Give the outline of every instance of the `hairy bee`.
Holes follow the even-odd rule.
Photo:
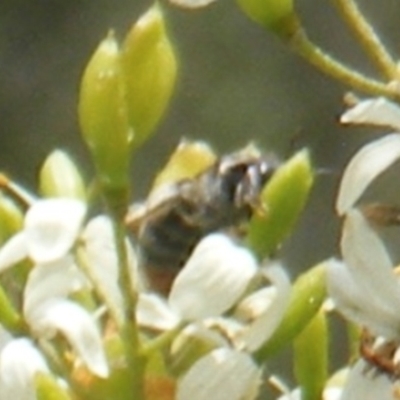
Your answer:
[[[209,233],[222,230],[237,230],[249,219],[253,212],[261,208],[259,197],[261,189],[277,168],[278,162],[271,156],[265,156],[251,145],[241,150],[221,157],[204,170],[192,177],[161,185],[140,207],[134,207],[127,217],[127,225],[134,233],[142,251],[150,281],[161,292],[167,293],[174,277],[200,239]]]

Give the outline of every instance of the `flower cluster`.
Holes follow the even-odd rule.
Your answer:
[[[337,213],[344,218],[342,235],[340,245],[343,261],[331,260],[328,270],[328,290],[337,310],[348,319],[363,329],[360,346],[361,359],[352,367],[340,400],[375,399],[399,399],[399,390],[391,379],[399,377],[400,363],[400,321],[398,312],[400,305],[400,284],[389,253],[377,231],[379,225],[397,224],[398,212],[396,207],[380,204],[359,205],[359,200],[371,183],[400,158],[400,107],[383,98],[362,100],[343,114],[341,121],[348,124],[367,124],[394,128],[395,132],[373,141],[361,148],[350,161],[342,177],[336,204]]]

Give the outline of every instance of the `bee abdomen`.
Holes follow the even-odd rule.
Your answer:
[[[203,232],[196,226],[192,224],[182,216],[179,207],[166,214],[162,220],[152,221],[147,221],[141,228],[138,237],[146,264],[150,265],[154,268],[178,270],[184,263],[190,254],[193,248],[203,235]]]

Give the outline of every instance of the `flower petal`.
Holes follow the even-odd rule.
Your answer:
[[[389,127],[396,129],[400,129],[400,107],[396,104],[382,97],[370,99],[362,101],[358,103],[343,114],[340,120],[342,123],[355,124],[364,124]]]
[[[344,387],[340,400],[395,400],[392,387],[393,383],[388,376],[377,371],[373,371],[369,374],[365,371],[368,371],[368,364],[363,360],[359,360],[354,366],[350,372]]]
[[[170,0],[170,3],[180,7],[193,9],[207,6],[212,3],[216,1],[217,0]]]
[[[347,214],[343,230],[341,242],[341,249],[343,258],[358,284],[362,285],[373,298],[375,302],[380,303],[382,307],[397,315],[400,307],[400,284],[395,278],[392,266],[393,264],[381,240],[369,225],[361,213],[355,209]],[[392,322],[400,324],[400,317],[395,317]]]
[[[400,158],[400,134],[393,133],[370,143],[361,148],[351,160],[346,168],[340,183],[339,192],[336,203],[336,208],[339,215],[345,214],[357,201],[372,181],[376,178],[396,161]]]
[[[30,314],[35,312],[35,309],[42,303],[49,299],[57,297],[62,298],[85,287],[89,286],[87,279],[75,264],[72,256],[66,256],[54,262],[45,264],[37,265],[33,268],[29,274],[24,293],[24,313],[27,319],[31,319]]]
[[[36,400],[36,393],[34,383],[34,374],[39,371],[45,372],[49,372],[44,358],[31,341],[25,338],[11,340],[5,347],[1,353],[0,358],[0,400],[7,400],[11,399],[20,400]]]
[[[219,315],[233,306],[243,293],[250,281],[257,271],[257,263],[252,254],[246,249],[237,245],[224,234],[211,234],[201,240],[183,269],[176,278],[173,284],[169,298],[169,304],[183,319],[194,320]]]
[[[40,263],[51,262],[63,256],[70,250],[76,239],[86,212],[86,207],[84,203],[79,200],[58,198],[59,199],[52,199],[40,200],[34,203],[27,213],[25,219],[25,230],[27,238],[28,252],[30,256],[35,262]]]
[[[398,336],[399,328],[396,318],[393,318],[393,312],[385,309],[377,299],[376,294],[372,294],[366,290],[364,286],[359,284],[344,263],[332,259],[327,262],[327,278],[328,292],[332,299],[338,311],[340,312],[350,320],[362,326],[366,326],[373,333],[389,338]]]
[[[179,383],[177,393],[176,400],[207,400],[211,399],[216,400],[249,400],[256,399],[261,377],[261,371],[252,360],[248,354],[225,348],[221,348],[211,352],[197,361],[189,370]]]
[[[71,301],[61,299],[56,299],[48,301],[35,311],[35,320],[30,322],[31,330],[39,337],[51,337],[57,332],[62,333],[89,369],[95,374],[101,377],[107,377],[109,372],[100,334],[93,318],[86,310]]]
[[[139,294],[138,305],[137,303],[136,314],[137,320],[139,325],[150,328],[161,330],[169,330],[175,328],[180,322],[179,318],[169,307],[165,300],[158,296],[153,294],[144,294]]]
[[[114,235],[110,218],[101,215],[90,220],[84,230],[82,236],[85,246],[85,254],[87,258],[87,267],[90,277],[96,284],[97,288],[103,292],[102,295],[117,314],[120,319],[122,320],[123,301],[120,288],[118,284],[118,277],[119,273],[117,255]],[[132,287],[138,287],[137,258],[130,244],[127,241],[127,247],[132,283]]]
[[[246,348],[250,351],[255,351],[271,336],[281,321],[290,299],[291,286],[289,278],[282,266],[276,264],[268,267],[263,270],[264,276],[269,279],[272,285],[277,289],[273,300],[265,310],[244,330],[242,340],[244,340],[246,344]]]
[[[23,230],[10,238],[3,246],[0,250],[0,273],[27,257],[28,253],[26,235]]]

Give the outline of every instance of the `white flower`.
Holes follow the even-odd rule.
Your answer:
[[[372,182],[375,179],[400,158],[400,133],[393,133],[384,137],[371,142],[360,149],[347,166],[342,177],[336,204],[336,208],[339,215],[343,215],[354,206],[357,201]]]
[[[398,312],[400,305],[400,283],[392,268],[392,263],[387,252],[380,239],[364,218],[362,214],[355,209],[347,213],[342,234],[341,247],[344,263],[333,259],[328,264],[328,291],[338,311],[345,315],[348,319],[367,329],[373,335],[385,343],[393,340],[397,342],[400,341],[400,317]],[[340,400],[396,399],[394,392],[393,383],[388,375],[380,371],[379,368],[360,360],[352,369],[349,377],[344,386]],[[389,362],[397,368],[398,362],[395,354]],[[367,375],[368,367],[373,370]]]
[[[205,237],[196,247],[183,269],[174,280],[168,300],[170,307],[184,320],[195,320],[219,315],[231,308],[242,295],[257,271],[257,263],[253,255],[246,249],[237,245],[224,234],[212,234]]]
[[[399,398],[394,389],[394,383],[386,374],[374,373],[374,371],[367,372],[370,367],[366,363],[364,360],[359,360],[351,370],[347,379],[341,395],[340,400],[398,400]]]
[[[84,203],[80,201],[72,199],[57,198],[36,201],[27,212],[24,221],[24,226],[23,230],[12,237],[0,250],[0,271],[3,271],[11,266],[29,256],[34,263],[44,263],[54,261],[66,255],[76,241],[79,232],[86,212],[86,207]]]
[[[207,400],[211,399],[216,400],[251,400],[256,398],[261,381],[261,370],[246,353],[241,352],[225,348],[220,348],[209,353],[196,362],[183,377],[178,384],[177,394],[176,396],[177,400]]]
[[[34,384],[34,376],[36,372],[40,372],[49,373],[49,370],[43,357],[33,344],[29,339],[22,338],[12,340],[1,349],[0,358],[0,400],[8,400],[12,399],[25,400],[36,400],[36,392]]]
[[[398,311],[400,306],[400,284],[392,269],[392,263],[385,248],[380,239],[369,225],[360,212],[353,209],[346,217],[342,237],[341,246],[344,263],[333,260],[328,264],[328,290],[337,308],[350,319],[366,327],[376,335],[381,335],[389,339],[400,338],[400,316]]]
[[[357,201],[372,182],[375,179],[400,158],[400,107],[384,98],[362,100],[344,113],[341,118],[341,123],[356,124],[367,124],[394,128],[396,132],[371,142],[360,149],[347,166],[342,178],[336,203],[336,208],[339,215],[343,215],[354,206]]]
[[[344,113],[341,117],[340,121],[345,124],[366,124],[393,128],[400,131],[400,107],[396,104],[382,97],[378,97],[361,101],[359,102]]]
[[[9,268],[19,261],[27,257],[31,258],[33,265],[24,288],[23,297],[23,315],[35,340],[51,339],[57,334],[63,335],[75,352],[78,360],[82,361],[94,374],[105,378],[108,374],[108,369],[99,329],[92,315],[78,304],[68,299],[69,294],[85,288],[90,290],[91,284],[76,265],[74,256],[71,250],[77,241],[86,211],[86,205],[80,201],[69,199],[37,200],[26,213],[23,230],[10,239],[0,250],[0,272]],[[12,339],[8,345],[3,351],[7,349],[20,339]],[[5,373],[13,375],[13,369]],[[3,364],[4,369],[11,364]],[[39,354],[40,350],[34,349]],[[4,356],[2,351],[0,358]]]
[[[83,243],[86,268],[86,271],[95,285],[107,307],[111,309],[118,321],[122,321],[123,300],[118,282],[119,270],[113,230],[110,218],[101,215],[90,220],[84,229],[80,238]],[[128,261],[130,269],[131,287],[139,289],[142,285],[138,271],[138,264],[135,253],[129,241],[125,241],[128,255]]]
[[[245,248],[238,245],[225,235],[217,233],[206,236],[201,240],[188,261],[173,283],[170,295],[166,303],[158,295],[140,294],[137,315],[139,324],[155,329],[163,330],[175,328],[181,322],[203,322],[210,325],[210,321],[217,321],[222,329],[225,324],[228,337],[234,324],[236,346],[240,348],[254,351],[271,336],[282,318],[290,297],[290,282],[288,276],[281,266],[276,264],[260,269],[253,255]],[[247,305],[242,305],[242,314],[245,307],[248,313],[252,314],[251,319],[243,322],[237,321],[232,324],[232,319],[224,319],[222,315],[236,305],[244,294],[247,287],[256,274],[262,274],[271,284],[274,289],[273,293],[269,290],[263,290],[243,300]]]

